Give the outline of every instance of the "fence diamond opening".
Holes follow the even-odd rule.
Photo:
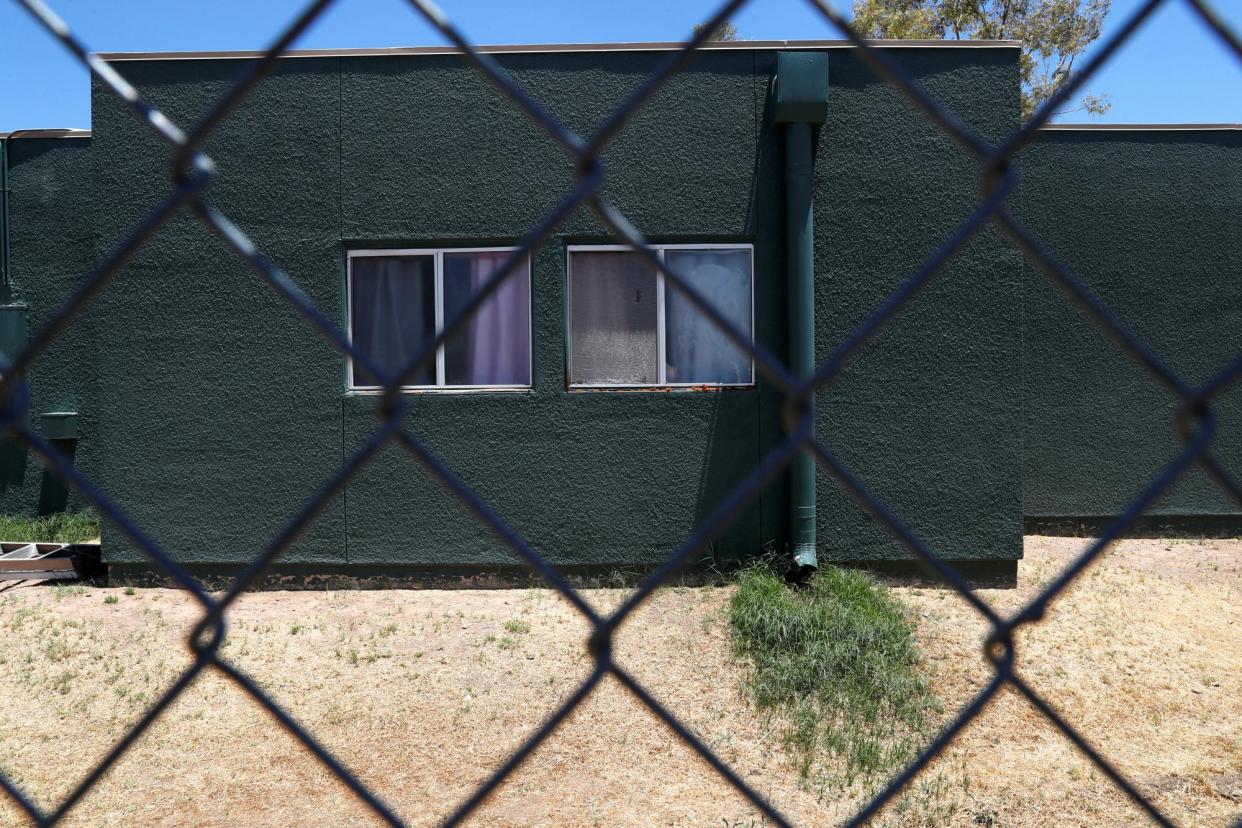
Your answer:
[[[0,787],[40,827],[57,824],[204,669],[215,669],[249,694],[381,819],[397,827],[404,821],[247,675],[220,655],[229,608],[385,445],[395,442],[584,616],[594,630],[585,645],[594,665],[588,677],[488,779],[444,817],[446,826],[460,824],[589,696],[605,676],[612,675],[775,825],[791,824],[613,659],[613,635],[635,609],[698,552],[801,452],[808,452],[850,495],[990,624],[983,655],[995,669],[990,681],[907,767],[894,777],[846,824],[862,825],[888,803],[1008,684],[1022,695],[1157,824],[1173,824],[1022,678],[1015,666],[1015,632],[1038,621],[1062,592],[1188,469],[1197,464],[1232,499],[1242,506],[1242,489],[1210,451],[1218,427],[1210,403],[1242,377],[1242,352],[1199,387],[1179,377],[1013,217],[1005,202],[1017,183],[1013,160],[1057,110],[1112,58],[1161,6],[1181,1],[1242,62],[1242,42],[1203,0],[1146,0],[1100,48],[1086,65],[1000,146],[989,145],[917,86],[884,52],[859,36],[824,0],[805,0],[857,50],[872,71],[896,89],[979,165],[979,205],[961,221],[935,252],[870,314],[804,382],[714,309],[691,285],[663,263],[632,224],[599,192],[606,176],[600,156],[635,113],[693,58],[710,33],[749,2],[732,0],[719,6],[694,36],[675,51],[587,139],[573,133],[519,88],[429,0],[409,0],[411,7],[458,49],[461,56],[571,158],[576,168],[572,191],[527,234],[497,272],[400,373],[393,374],[372,363],[242,231],[206,200],[216,171],[202,144],[333,0],[312,1],[190,132],[185,131],[152,106],[108,63],[92,53],[42,0],[15,0],[171,148],[170,192],[80,284],[22,352],[0,362],[0,426],[31,449],[46,467],[75,489],[168,576],[185,588],[202,607],[202,615],[186,640],[194,660],[180,676],[53,810],[43,811],[1,771]],[[609,616],[600,616],[570,584],[424,444],[402,427],[405,404],[399,389],[413,377],[571,213],[583,205],[595,213],[616,239],[632,248],[753,360],[767,381],[783,393],[786,437]],[[812,438],[809,398],[831,387],[854,355],[936,276],[957,251],[989,223],[994,225],[1120,348],[1180,402],[1174,428],[1182,446],[1128,507],[1026,606],[1006,618],[969,590],[966,580],[918,538],[825,443]],[[382,381],[377,430],[315,493],[219,597],[210,596],[193,577],[53,446],[25,424],[29,395],[23,375],[147,241],[178,211],[188,211],[208,227],[327,342]]]

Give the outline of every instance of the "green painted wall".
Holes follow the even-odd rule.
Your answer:
[[[90,138],[40,138],[20,137],[8,140],[11,245],[11,302],[27,305],[27,329],[31,335],[42,326],[89,271],[97,256],[89,186],[91,142]],[[31,389],[30,418],[38,432],[41,414],[53,411],[79,411],[79,440],[55,444],[64,451],[73,453],[78,466],[92,471],[100,449],[98,409],[93,398],[99,358],[97,316],[90,310],[36,362],[29,376]],[[55,477],[47,474],[22,445],[5,440],[0,451],[0,509],[6,512],[35,513],[81,508],[80,498],[67,492]]]
[[[1238,353],[1242,308],[1242,131],[1044,132],[1022,158],[1019,216],[1127,325],[1188,382],[1200,385]],[[1172,426],[1176,400],[1095,329],[1039,271],[1026,267],[1026,390],[1024,488],[1024,513],[1036,518],[1089,518],[1118,514],[1179,450]],[[1195,468],[1152,511],[1161,517],[1237,515],[1239,511]],[[1234,388],[1216,404],[1220,428],[1215,454],[1235,476],[1242,472],[1242,388]]]
[[[817,433],[936,553],[955,558],[1012,558],[1021,557],[1021,293],[1019,257],[990,228],[972,243],[857,357],[837,386],[819,398]],[[850,55],[830,54],[830,105],[816,163],[817,352],[821,360],[933,253],[976,205],[978,166]],[[893,52],[934,98],[986,138],[996,142],[1018,126],[1017,54],[1012,50],[947,51],[936,49]],[[818,544],[830,559],[881,559],[908,555],[821,471],[818,480]]]
[[[91,311],[102,332],[92,365],[98,481],[150,534],[188,562],[227,564],[251,558],[374,427],[374,399],[344,393],[343,361],[214,238],[189,217],[179,217],[148,244]],[[207,144],[221,174],[209,194],[327,312],[342,322],[345,251],[351,245],[511,244],[572,189],[572,167],[556,148],[455,57],[287,59]],[[580,211],[534,256],[534,389],[530,394],[414,395],[408,424],[533,545],[557,564],[639,565],[663,558],[780,437],[779,398],[768,388],[718,393],[568,393],[564,383],[564,245],[607,239],[598,221]],[[941,553],[956,558],[1012,558],[1021,555],[1020,262],[989,233],[975,242],[820,400],[819,433]],[[766,348],[785,356],[782,139],[765,116],[775,52],[732,50],[705,53],[634,118],[607,154],[607,194],[655,241],[752,241],[756,250],[756,335]],[[843,49],[830,54],[832,105],[817,147],[817,349],[822,357],[934,248],[974,203],[974,166]],[[337,565],[499,565],[515,561],[408,457],[390,448],[313,524],[285,561]],[[98,86],[93,93],[92,165],[81,196],[98,240],[115,240],[166,194],[168,152]],[[558,118],[588,134],[664,57],[651,52],[503,56],[502,65]],[[1017,124],[1017,50],[943,49],[892,52],[935,95],[976,128],[997,139]],[[128,61],[124,75],[177,123],[188,126],[222,95],[244,66],[240,61]],[[835,559],[886,558],[905,554],[825,477],[820,477],[820,554]],[[735,521],[713,551],[726,559],[783,543],[787,526],[785,492],[777,485]],[[125,540],[106,528],[105,555],[114,562],[139,560]]]

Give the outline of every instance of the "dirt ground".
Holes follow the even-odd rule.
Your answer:
[[[234,609],[225,654],[268,690],[409,823],[435,825],[588,673],[584,623],[551,590],[529,590],[264,592],[244,597]],[[1134,540],[1123,542],[1052,607],[1046,620],[1019,640],[1019,670],[1180,825],[1225,826],[1242,816],[1242,541]],[[0,767],[45,806],[58,801],[189,660],[183,642],[196,611],[185,595],[174,590],[31,586],[0,587]],[[71,813],[65,824],[97,826],[371,825],[376,821],[245,694],[213,673],[196,682]],[[740,827],[763,824],[751,808],[616,683],[609,681],[475,814],[474,825],[679,825]],[[756,717],[738,688],[742,670],[728,655],[727,587],[664,588],[625,626],[615,649],[624,665],[797,825],[827,825],[846,819],[858,800],[804,789],[771,724]],[[1145,817],[1020,697],[1005,691],[922,778],[902,805],[884,813],[885,825],[1146,825]],[[951,592],[902,586],[895,591],[910,608],[935,686],[951,713],[987,680],[988,667],[980,655],[981,624]],[[1083,540],[1029,537],[1017,589],[984,590],[985,599],[1012,610],[1064,566]],[[616,605],[624,591],[591,590],[588,598],[601,608]],[[16,808],[0,804],[0,824],[23,824]]]

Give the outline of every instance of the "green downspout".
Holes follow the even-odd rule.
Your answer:
[[[789,367],[798,379],[808,379],[815,370],[815,313],[813,164],[817,127],[825,122],[827,113],[828,70],[826,54],[813,52],[778,52],[774,110],[774,122],[785,124],[785,158]],[[802,451],[792,461],[790,475],[790,539],[796,568],[804,573],[817,567],[816,522],[816,466],[810,451]],[[808,404],[814,418],[814,397]]]
[[[793,122],[786,126],[786,207],[787,235],[789,367],[797,378],[805,379],[814,372],[814,328],[813,203],[813,178],[811,125],[804,122]],[[808,451],[802,451],[794,458],[791,465],[790,535],[795,565],[801,570],[817,567],[816,540],[816,474],[815,461]],[[808,410],[814,416],[814,396],[808,400]]]

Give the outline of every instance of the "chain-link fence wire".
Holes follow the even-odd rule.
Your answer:
[[[747,4],[748,0],[727,1],[610,115],[588,140],[568,129],[513,82],[489,55],[476,49],[446,15],[428,0],[408,0],[414,10],[442,34],[478,72],[575,162],[573,189],[550,214],[524,236],[499,270],[401,372],[394,374],[375,364],[205,196],[216,173],[202,143],[334,0],[312,1],[190,132],[186,132],[153,107],[107,62],[90,52],[41,0],[16,0],[172,149],[170,193],[121,240],[12,360],[0,359],[0,428],[27,445],[45,467],[74,488],[168,577],[184,587],[203,610],[187,639],[193,662],[54,809],[42,810],[2,771],[0,786],[37,826],[57,824],[204,670],[215,669],[251,696],[376,815],[393,826],[405,823],[247,674],[221,656],[228,609],[382,448],[393,442],[411,454],[422,467],[586,618],[593,631],[585,647],[594,664],[589,676],[469,797],[446,816],[445,825],[461,824],[610,674],[772,822],[785,827],[787,820],[613,659],[613,635],[638,606],[696,555],[801,452],[805,452],[991,626],[983,651],[995,670],[989,682],[906,768],[889,780],[847,824],[862,825],[894,798],[1007,684],[1022,695],[1158,825],[1173,824],[1015,670],[1015,633],[1041,620],[1051,603],[1186,471],[1196,464],[1240,506],[1242,489],[1210,452],[1217,425],[1210,403],[1242,377],[1242,352],[1199,387],[1182,379],[1012,216],[1005,202],[1016,184],[1015,157],[1060,108],[1164,5],[1180,1],[1242,62],[1242,43],[1203,0],[1146,0],[1034,116],[997,147],[984,141],[923,91],[885,52],[863,38],[825,0],[805,0],[856,48],[865,63],[979,164],[979,202],[936,251],[824,360],[809,379],[801,379],[716,310],[695,288],[660,259],[624,215],[599,193],[606,175],[600,156],[637,111],[691,60],[713,31]],[[764,378],[783,394],[786,435],[614,612],[603,617],[478,495],[403,425],[405,385],[572,212],[584,206],[594,212],[614,236],[639,254],[756,363]],[[958,250],[990,223],[998,227],[1018,249],[1132,359],[1179,400],[1174,429],[1182,446],[1125,510],[1030,602],[1007,618],[974,593],[960,574],[929,547],[826,445],[814,438],[809,400],[835,383],[852,357],[937,275]],[[27,426],[29,391],[24,374],[140,248],[179,211],[190,211],[341,354],[380,379],[383,389],[376,431],[313,495],[222,594],[214,597],[48,441]]]

